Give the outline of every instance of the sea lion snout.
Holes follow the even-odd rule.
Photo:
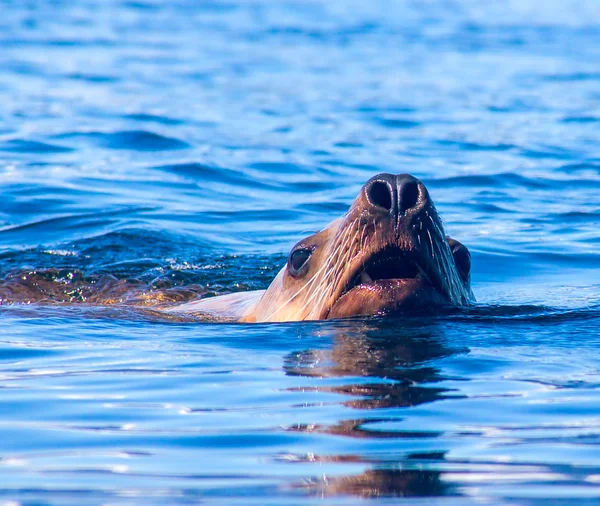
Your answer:
[[[403,174],[395,175],[386,173],[382,173],[373,177],[364,185],[362,193],[364,194],[366,206],[370,207],[375,212],[381,212],[390,214],[397,218],[403,215],[417,212],[422,209],[428,204],[429,198],[427,190],[421,181],[409,174]]]

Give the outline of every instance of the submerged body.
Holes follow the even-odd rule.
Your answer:
[[[174,308],[169,311],[199,313],[236,319],[243,322],[262,322],[316,320],[437,306],[464,306],[474,300],[470,287],[470,255],[466,247],[445,235],[440,218],[425,186],[417,179],[409,175],[378,174],[366,183],[346,214],[321,231],[298,242],[292,249],[287,262],[267,290],[232,294],[188,303]]]

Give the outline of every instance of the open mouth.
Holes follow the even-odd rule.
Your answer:
[[[398,248],[386,248],[372,256],[360,266],[343,291],[342,295],[357,287],[362,286],[367,287],[372,285],[376,285],[378,281],[389,280],[410,280],[408,279],[423,280],[432,285],[430,278],[427,274],[423,266],[420,265],[414,254]]]

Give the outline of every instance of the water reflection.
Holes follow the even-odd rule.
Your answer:
[[[378,410],[376,416],[351,417],[330,425],[297,425],[290,430],[305,432],[316,432],[355,438],[392,439],[438,438],[442,433],[429,430],[381,430],[381,422],[402,421],[393,408],[408,408],[459,395],[450,389],[436,385],[446,378],[433,362],[441,358],[469,350],[450,346],[444,338],[443,329],[434,324],[425,323],[419,318],[393,319],[352,322],[352,326],[336,330],[330,349],[309,349],[291,353],[285,358],[284,369],[287,375],[329,378],[347,378],[349,382],[338,386],[327,385],[314,387],[317,392],[339,393],[349,399],[342,402],[345,407],[355,410]],[[457,490],[444,482],[440,471],[432,470],[431,466],[444,460],[444,449],[426,454],[405,454],[399,459],[380,462],[372,458],[356,458],[373,465],[362,474],[311,480],[303,485],[312,493],[324,495],[348,494],[363,497],[387,496],[412,497],[458,495]],[[345,462],[345,456],[313,456],[314,461]]]
[[[419,470],[385,469],[373,469],[358,475],[324,480],[326,479],[310,481],[305,486],[311,494],[320,495],[353,495],[365,498],[386,496],[401,497],[428,497],[458,495],[456,488],[442,480],[440,472]]]
[[[318,391],[327,391],[360,398],[346,401],[347,406],[362,409],[370,409],[413,406],[445,398],[451,391],[446,388],[431,386],[445,379],[437,368],[431,365],[431,361],[460,352],[466,352],[466,349],[452,348],[445,343],[439,327],[424,325],[416,319],[395,319],[367,322],[358,322],[352,328],[336,331],[331,349],[321,350],[308,349],[292,353],[285,359],[284,370],[289,375],[320,377],[349,377],[357,380],[346,385],[318,387]],[[367,383],[363,378],[375,378]]]

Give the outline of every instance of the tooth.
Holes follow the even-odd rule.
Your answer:
[[[361,276],[361,283],[370,283],[373,281],[372,279],[366,271],[362,271]]]

